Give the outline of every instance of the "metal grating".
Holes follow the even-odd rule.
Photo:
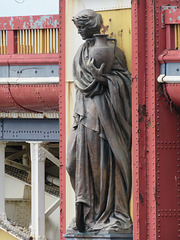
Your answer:
[[[22,30],[18,30],[17,33],[17,53],[20,54],[28,54],[51,53],[58,53],[59,45],[58,34],[59,36],[59,31],[56,27],[56,29],[38,29]]]
[[[57,197],[59,197],[59,187],[51,183],[48,183],[48,181],[45,185],[45,192],[49,192],[48,193]]]
[[[24,170],[17,169],[16,167],[10,166],[6,164],[5,165],[5,173],[10,175],[18,179],[27,183],[30,183],[29,179],[28,181],[29,173]]]
[[[29,184],[31,184],[31,180],[29,178],[29,173],[24,170],[17,169],[16,167],[10,166],[6,164],[5,167],[5,173],[10,175],[16,178]],[[59,187],[53,184],[54,183],[46,182],[45,185],[45,192],[46,192],[57,197],[59,197]]]

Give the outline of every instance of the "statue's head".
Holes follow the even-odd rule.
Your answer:
[[[90,9],[86,9],[81,11],[76,15],[74,16],[72,20],[76,26],[78,30],[78,32],[81,36],[83,40],[87,39],[88,38],[92,38],[93,36],[93,34],[98,34],[100,33],[100,29],[102,24],[102,16],[94,11]]]

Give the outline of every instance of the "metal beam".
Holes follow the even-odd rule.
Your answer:
[[[17,152],[13,154],[12,154],[5,159],[9,160],[14,160],[19,159],[26,153],[27,153],[28,150],[27,149],[23,149],[23,150]]]
[[[66,232],[66,102],[66,93],[65,95],[66,89],[65,85],[66,77],[65,70],[66,66],[65,55],[65,49],[66,41],[65,36],[66,26],[65,22],[66,14],[66,1],[64,0],[59,0],[59,54],[59,140],[60,138],[59,145],[59,167],[60,189],[60,200],[61,198],[60,207],[60,239],[64,239],[63,233],[64,235]]]
[[[7,165],[15,167],[15,168],[29,172],[30,172],[30,167],[24,165],[11,160],[7,159],[5,160],[5,164],[7,164]]]
[[[59,159],[57,158],[47,150],[43,147],[42,148],[42,152],[46,158],[47,158],[57,166],[59,167]]]
[[[47,218],[59,207],[60,203],[60,198],[58,198],[54,203],[53,205],[49,207],[45,213],[45,218]]]
[[[155,16],[154,1],[142,0],[143,1],[134,0],[132,3],[132,44],[133,48],[132,55],[132,120],[133,128],[132,132],[133,156],[133,221],[133,239],[139,240],[150,239],[157,239],[157,233],[156,210],[157,205],[156,200],[156,156],[155,152],[156,140],[155,135],[156,131],[155,112],[155,100],[156,96],[155,87],[155,49],[154,45],[155,41]]]
[[[4,142],[0,142],[0,171],[1,169],[0,176],[0,220],[6,221],[7,220],[5,210],[5,151],[6,143]]]
[[[31,219],[32,223],[31,228],[31,234],[35,239],[36,240],[44,240],[46,239],[45,234],[45,185],[44,181],[45,179],[44,175],[45,161],[45,157],[43,153],[42,155],[42,151],[41,146],[42,142],[30,142],[31,162],[31,195],[32,193],[31,199],[32,203],[31,210]]]

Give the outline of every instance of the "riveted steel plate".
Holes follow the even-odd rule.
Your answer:
[[[165,18],[164,14],[165,12],[164,11],[168,9],[172,10],[170,9],[174,10],[172,9],[177,9],[177,6],[171,6],[167,5],[169,6],[161,6],[161,28],[165,28]]]
[[[166,64],[161,64],[160,68],[160,72],[161,74],[165,74],[166,72]]]
[[[8,77],[8,71],[9,67],[7,66],[0,66],[0,75],[1,79],[3,77]]]
[[[20,77],[18,78],[25,77],[57,77],[59,76],[58,69],[58,65],[39,65],[29,66],[25,65],[27,66],[10,66],[10,73],[9,77]]]
[[[180,76],[180,63],[166,63],[166,75],[169,76]]]
[[[156,157],[156,190],[155,194],[156,204],[156,216],[154,219],[150,219],[150,224],[155,220],[155,225],[156,233],[155,237],[148,239],[179,239],[180,225],[180,215],[178,214],[180,203],[180,181],[180,173],[179,169],[180,163],[180,153],[179,149],[180,147],[179,143],[180,139],[180,116],[177,110],[169,100],[166,90],[167,84],[162,84],[161,86],[157,83],[156,92],[156,105],[155,109],[156,123],[156,143],[155,147]],[[160,55],[166,47],[165,15],[165,10],[168,9],[172,11],[180,7],[180,2],[177,0],[168,1],[162,0],[156,0],[155,2],[155,48],[156,56]],[[166,76],[180,76],[180,63],[166,63],[166,70],[165,72]],[[158,59],[156,65],[156,77],[159,76],[160,69]],[[165,74],[164,73],[161,68],[161,74]],[[174,41],[173,36],[172,37],[171,41]],[[176,89],[175,84],[173,89]],[[161,93],[164,92],[164,95]]]
[[[54,142],[58,142],[59,140],[59,123],[58,119],[1,119],[0,131],[1,135],[1,139],[5,141],[35,141]]]

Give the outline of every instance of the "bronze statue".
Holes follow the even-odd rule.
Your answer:
[[[104,58],[103,53],[105,50],[96,49],[99,56],[99,60],[96,59],[92,53],[92,49],[96,42],[95,38],[99,35],[102,22],[102,16],[90,9],[86,9],[77,14],[73,19],[73,21],[85,43],[80,47],[75,56],[73,66],[74,84],[76,88],[76,99],[74,111],[74,123],[69,137],[67,159],[67,168],[73,188],[75,192],[76,217],[69,228],[73,231],[98,233],[96,232],[107,233],[105,232],[132,233],[132,223],[129,211],[129,203],[131,188],[131,81],[129,73],[127,69],[126,60],[123,52],[104,36],[107,45],[114,50]],[[104,59],[101,64],[101,58]],[[111,66],[108,66],[108,61]]]

